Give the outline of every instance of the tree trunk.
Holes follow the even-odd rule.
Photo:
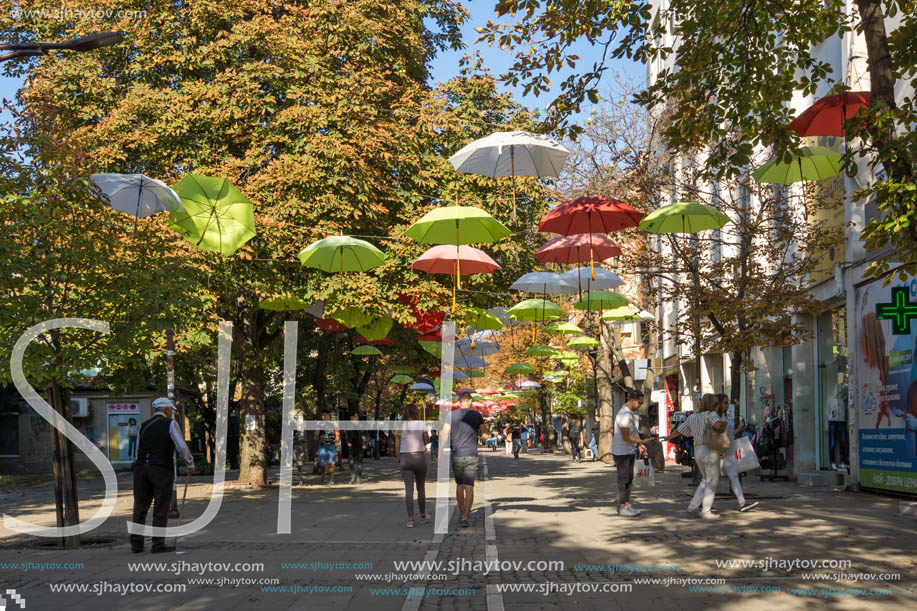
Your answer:
[[[259,340],[262,330],[257,311],[242,312],[242,322],[240,332],[241,356],[240,373],[241,395],[239,421],[240,429],[240,468],[239,483],[255,486],[261,486],[267,484],[265,452],[264,409],[264,374],[262,348]]]
[[[739,351],[734,351],[731,356],[731,372],[730,370],[731,385],[730,400],[736,405],[735,414],[735,424],[737,427],[740,416],[740,408],[742,377],[742,367],[744,360],[744,355]]]
[[[58,526],[73,526],[80,523],[78,502],[79,504],[73,445],[71,441],[52,427],[52,455],[54,462],[55,493],[56,511]],[[56,381],[52,381],[48,388],[52,406],[68,423],[72,423],[72,416],[67,395],[64,390]],[[59,545],[68,548],[77,548],[81,545],[79,535],[59,538]]]
[[[547,401],[547,397],[543,391],[538,391],[538,397],[542,421],[541,426],[544,437],[542,447],[544,452],[553,452],[554,444],[554,437],[555,433],[553,424],[550,417],[550,412]]]
[[[597,371],[596,384],[598,407],[600,418],[600,432],[598,442],[598,459],[609,463],[613,461],[612,454],[612,444],[614,429],[613,390],[613,367],[611,355],[613,348],[613,342],[609,335],[610,325],[601,323],[601,337],[602,345],[598,352],[596,362]]]

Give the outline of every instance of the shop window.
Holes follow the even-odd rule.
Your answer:
[[[5,457],[18,457],[20,452],[19,443],[19,414],[4,414],[0,416],[0,456]]]

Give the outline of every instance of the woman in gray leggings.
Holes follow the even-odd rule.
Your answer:
[[[428,522],[425,509],[425,482],[428,466],[425,454],[425,447],[429,440],[425,422],[418,419],[418,410],[416,405],[410,404],[405,406],[402,416],[402,420],[405,424],[405,429],[395,433],[395,449],[405,487],[405,503],[408,516],[407,528],[414,528],[413,493],[416,482],[420,520],[423,524]]]

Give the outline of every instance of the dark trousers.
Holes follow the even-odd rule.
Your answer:
[[[166,527],[171,503],[173,476],[173,470],[165,467],[146,464],[136,464],[133,470],[133,490],[134,504],[132,522],[139,524],[145,524],[151,502],[155,501],[152,523],[153,527]],[[132,548],[142,548],[144,540],[142,535],[131,534],[130,539]],[[163,537],[152,537],[152,549],[158,549],[164,547],[165,541]]]
[[[521,439],[512,439],[512,448],[513,454],[515,459],[518,459],[520,450],[522,446]]]
[[[619,506],[630,501],[630,496],[633,479],[633,473],[635,458],[635,454],[630,454],[626,455],[613,455],[613,458],[617,472],[617,485],[618,489],[617,498]]]
[[[579,439],[571,437],[567,439],[569,439],[571,446],[571,456],[572,460],[580,460],[580,454]]]
[[[349,464],[351,475],[351,483],[354,483],[358,480],[363,477],[363,461],[362,450],[359,454],[351,453],[349,460]]]
[[[847,423],[842,421],[829,421],[829,462],[840,464],[848,464],[848,454]],[[836,448],[839,453],[836,459]]]

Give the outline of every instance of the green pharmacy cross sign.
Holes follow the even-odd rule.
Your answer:
[[[893,322],[893,335],[910,335],[910,320],[917,317],[917,303],[911,303],[909,300],[908,287],[896,287],[892,289],[892,303],[880,303],[876,304],[876,317],[879,319],[891,319]]]

